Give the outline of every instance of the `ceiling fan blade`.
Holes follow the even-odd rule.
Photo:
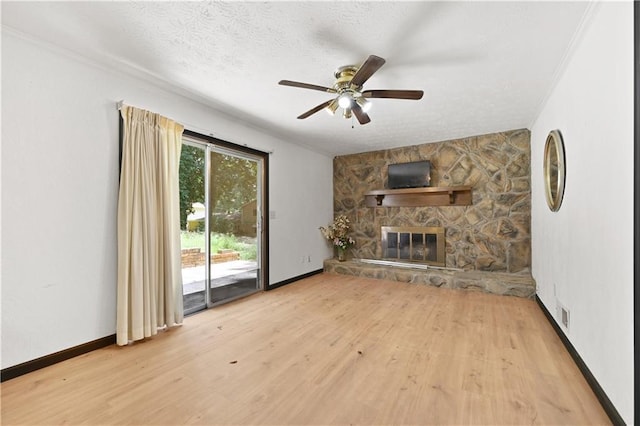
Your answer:
[[[371,120],[367,113],[363,111],[361,107],[357,103],[353,102],[352,108],[351,106],[352,111],[361,125],[368,124]]]
[[[278,84],[282,85],[287,86],[302,88],[321,91],[331,93],[337,93],[335,89],[327,87],[294,81],[286,80],[281,80]]]
[[[299,119],[304,119],[327,107],[333,100],[334,99],[331,99],[319,105],[304,113],[297,117]]]
[[[420,90],[367,90],[362,92],[362,96],[366,98],[392,98],[397,99],[418,100],[423,97],[424,92]]]
[[[357,87],[361,87],[386,61],[382,58],[374,55],[370,55],[367,59],[362,65],[351,80],[351,85]]]

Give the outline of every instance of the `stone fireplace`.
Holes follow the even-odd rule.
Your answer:
[[[458,269],[513,273],[529,273],[531,264],[530,239],[531,190],[530,185],[530,135],[528,130],[522,129],[467,138],[335,157],[334,162],[334,216],[345,214],[350,220],[356,245],[349,250],[351,258],[383,259],[381,227],[445,227],[445,266]],[[421,206],[403,207],[369,206],[366,202],[366,193],[387,188],[387,168],[389,164],[417,161],[431,160],[431,183],[433,187],[467,186],[472,188],[470,205],[458,206]]]
[[[433,265],[448,268],[437,276],[430,267],[424,272],[397,272],[397,268],[371,264],[364,266],[325,264],[325,270],[360,275],[445,286],[498,287],[514,282],[530,298],[535,289],[530,273],[531,260],[530,235],[531,208],[530,165],[530,131],[522,129],[460,139],[340,156],[334,158],[334,216],[345,215],[350,219],[356,244],[349,252],[350,259],[390,259],[397,263],[432,262],[433,242],[423,235],[414,237],[411,231],[398,231],[395,237],[383,237],[383,229],[393,228],[408,229],[417,227],[442,228],[444,259],[438,256]],[[427,205],[393,206],[384,202],[366,202],[367,194],[387,189],[387,169],[389,164],[419,161],[431,161],[431,186],[436,187],[471,187],[471,201],[463,205]],[[462,282],[460,273],[467,274]],[[499,294],[510,294],[500,289]],[[418,249],[410,252],[414,244]]]
[[[388,260],[416,262],[434,266],[445,267],[445,232],[443,227],[398,227],[382,226],[381,234],[382,260]]]

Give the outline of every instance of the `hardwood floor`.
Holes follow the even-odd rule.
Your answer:
[[[2,424],[457,424],[609,424],[609,420],[588,385],[535,302],[524,299],[345,276],[320,274],[266,293],[259,294],[186,318],[184,325],[128,347],[108,347],[2,383]]]

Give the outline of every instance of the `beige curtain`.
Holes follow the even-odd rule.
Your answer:
[[[183,322],[183,310],[180,245],[179,200],[179,164],[183,126],[157,114],[128,106],[122,106],[121,113],[124,124],[120,186],[118,205],[118,271],[117,294],[117,345],[124,345],[156,334],[158,329],[179,324]]]

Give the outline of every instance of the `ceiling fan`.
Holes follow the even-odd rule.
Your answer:
[[[333,115],[340,106],[344,111],[343,116],[348,119],[355,115],[361,125],[368,124],[371,120],[367,113],[371,105],[369,98],[390,98],[397,99],[418,100],[422,98],[424,92],[420,90],[362,90],[364,84],[386,61],[382,58],[371,54],[360,67],[351,65],[339,67],[334,74],[336,80],[333,87],[327,87],[287,80],[280,80],[280,85],[317,90],[338,95],[333,99],[329,100],[313,108],[297,117],[299,119],[304,119],[324,109]]]

